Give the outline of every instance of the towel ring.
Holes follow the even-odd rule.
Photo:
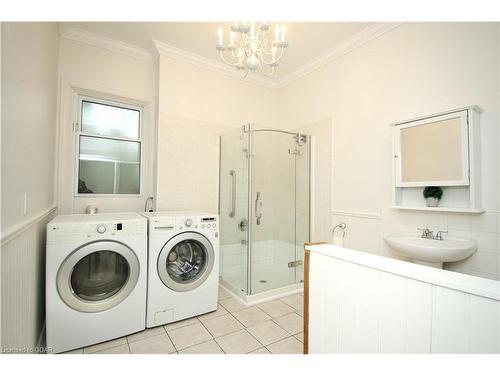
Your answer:
[[[345,231],[347,227],[346,223],[342,222],[333,227],[332,232],[332,236],[334,235],[336,230],[339,229],[342,231],[342,237],[345,237]]]

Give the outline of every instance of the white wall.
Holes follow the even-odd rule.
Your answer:
[[[55,165],[58,47],[58,33],[56,23],[2,23],[1,86],[2,93],[1,142],[1,234],[1,311],[2,325],[0,346],[5,349],[32,348],[36,346],[42,330],[44,313],[44,287],[45,225],[55,213],[54,188],[55,182],[54,177]],[[25,213],[24,206],[25,195],[27,203]]]
[[[174,210],[185,210],[214,213],[218,213],[219,139],[220,135],[233,128],[222,125],[172,116],[162,115],[160,122],[158,144],[158,185],[157,194],[158,210],[163,211]]]
[[[87,205],[92,203],[98,206],[100,212],[133,211],[143,211],[146,197],[153,195],[153,189],[155,149],[155,100],[156,90],[155,63],[64,38],[60,38],[59,68],[60,85],[59,128],[59,137],[61,144],[59,166],[59,182],[58,189],[60,213],[84,213]],[[143,126],[144,148],[146,152],[143,157],[143,192],[140,197],[122,198],[74,197],[75,136],[72,130],[72,124],[79,121],[75,117],[74,101],[76,93],[82,93],[141,106],[145,107]]]
[[[2,100],[2,166],[1,170],[2,184],[2,232],[38,214],[54,204],[54,162],[57,80],[57,30],[54,24],[20,23],[3,23],[2,28]],[[27,200],[26,214],[24,212],[24,198],[26,194]]]
[[[405,229],[415,230],[417,226],[428,226],[432,229],[449,229],[450,233],[473,237],[479,240],[479,251],[466,261],[450,266],[453,270],[491,278],[499,277],[498,214],[498,184],[499,42],[498,23],[406,23],[305,76],[282,89],[279,97],[281,112],[285,117],[283,123],[294,128],[329,117],[333,118],[333,160],[332,211],[345,211],[348,216],[332,215],[332,225],[342,221],[347,221],[346,246],[353,248],[394,256],[382,241],[382,235]],[[454,214],[401,212],[388,209],[391,204],[391,130],[388,124],[402,120],[465,106],[475,103],[485,109],[481,116],[482,168],[482,203],[488,213],[476,216]]]
[[[158,65],[159,134],[157,198],[158,210],[207,210],[218,213],[219,159],[219,136],[246,123],[254,123],[268,127],[276,126],[278,113],[276,107],[277,92],[267,88],[171,58],[160,54]]]
[[[250,122],[263,126],[270,127],[278,126],[281,119],[280,115],[276,108],[278,92],[246,81],[242,79],[228,76],[208,69],[160,55],[159,70],[159,94],[160,102],[159,107],[160,113],[209,123],[220,124],[235,127],[239,127]]]
[[[332,130],[333,126],[331,117],[317,122],[300,127],[297,131],[304,134],[308,134],[312,136],[312,144],[311,159],[312,163],[311,178],[310,182],[312,186],[310,205],[311,228],[310,241],[315,242],[328,241],[330,237],[332,228],[330,218],[332,182],[331,178],[332,164]]]

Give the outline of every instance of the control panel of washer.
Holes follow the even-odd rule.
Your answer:
[[[210,216],[205,217],[176,217],[176,230],[185,230],[208,229],[217,230],[217,216]]]

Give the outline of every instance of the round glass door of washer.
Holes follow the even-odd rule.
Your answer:
[[[135,287],[139,273],[139,263],[137,257],[130,248],[123,244],[112,241],[100,241],[83,246],[76,250],[64,261],[59,270],[57,280],[58,291],[61,297],[68,306],[76,310],[84,312],[96,312],[103,311],[115,306],[125,299]]]
[[[157,266],[159,276],[164,285],[173,290],[182,292],[192,290],[203,284],[213,270],[214,260],[215,256],[213,247],[208,239],[199,233],[191,232],[184,232],[170,239],[163,247],[159,255]]]

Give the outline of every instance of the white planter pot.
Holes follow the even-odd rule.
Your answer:
[[[426,203],[428,207],[437,207],[439,203],[439,199],[437,198],[432,197],[428,197],[427,199],[426,197]]]

